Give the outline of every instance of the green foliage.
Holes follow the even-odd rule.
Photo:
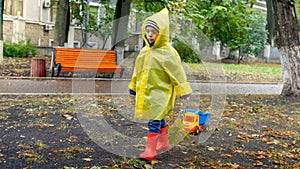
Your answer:
[[[31,46],[30,40],[25,41],[27,42],[21,41],[18,43],[4,43],[3,50],[3,55],[9,57],[18,57],[25,58],[30,56],[35,56],[36,54],[36,49],[32,44]]]
[[[233,48],[237,48],[238,40],[238,35],[242,35],[240,34],[243,33],[243,25],[240,20],[242,13],[238,13],[237,7],[232,5],[226,1],[215,2],[211,3],[210,1],[204,0],[200,0],[197,2],[189,3],[186,7],[186,11],[185,16],[192,19],[192,20],[199,28],[203,30],[204,33],[212,39],[220,40],[223,44],[227,44]]]
[[[114,13],[115,9],[112,5],[110,1],[102,0],[98,1],[101,3],[100,10],[100,15],[98,15],[98,7],[88,6],[87,4],[87,0],[70,0],[70,6],[72,13],[73,18],[71,19],[77,19],[82,27],[82,31],[85,33],[89,33],[91,37],[92,36],[95,35],[95,36],[103,38],[105,42],[112,33],[112,26],[114,17]],[[88,15],[89,20],[88,22],[86,21],[87,15]]]
[[[187,2],[186,0],[132,0],[132,8],[137,10],[140,11],[154,12],[158,12],[164,8],[167,8],[171,14],[174,14],[179,15],[183,12],[185,11],[184,6],[186,6]]]
[[[262,13],[260,12],[256,12],[252,14],[249,19],[249,24],[247,28],[248,32],[248,36],[246,38],[245,36],[246,42],[240,46],[243,53],[247,53],[249,54],[256,55],[260,54],[263,50],[265,45],[267,42],[267,36],[268,32],[264,27],[263,23],[266,23],[266,19]]]
[[[181,39],[177,37],[173,40],[173,46],[177,51],[179,54],[182,60],[183,61],[187,63],[200,63],[200,57],[192,50],[190,46]]]
[[[253,4],[256,2],[253,0],[249,1],[246,3],[242,0],[237,0],[233,1],[229,0],[218,1],[204,0],[197,0],[187,4],[184,15],[188,18],[192,19],[192,22],[208,36],[211,40],[215,40],[220,41],[223,45],[225,44],[232,50],[242,49],[244,53],[258,54],[263,48],[265,43],[266,35],[266,31],[263,30],[263,24],[267,22],[258,14],[257,10],[251,8],[249,4]]]
[[[138,10],[150,12],[157,12],[161,10],[162,9],[167,6],[168,0],[159,0],[161,1],[155,0],[134,0],[132,1],[133,3],[133,7]]]
[[[298,23],[298,27],[300,27],[300,1],[298,1],[300,0],[296,1],[295,5],[295,9]]]

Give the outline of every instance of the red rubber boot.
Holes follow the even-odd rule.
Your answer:
[[[157,152],[166,151],[170,149],[168,137],[169,135],[167,131],[167,126],[163,128],[161,128],[160,133],[158,140],[157,147],[156,145],[156,150]]]
[[[140,158],[145,159],[149,161],[150,161],[156,158],[156,152],[157,140],[159,136],[159,133],[152,133],[148,132],[148,136],[146,146],[146,148],[144,152],[140,154]]]

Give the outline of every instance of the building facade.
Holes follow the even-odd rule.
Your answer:
[[[54,34],[55,28],[55,17],[57,9],[55,5],[54,7],[51,0],[5,0],[4,8],[3,23],[3,41],[10,43],[17,43],[23,41],[30,40],[30,43],[38,48],[38,54],[49,55],[49,53],[40,53],[41,49],[52,49],[53,45]],[[68,42],[64,46],[79,48],[83,45],[83,33],[81,27],[76,21],[72,21],[69,28]],[[138,50],[140,49],[142,44],[140,34],[140,30],[134,30],[127,40],[125,40],[125,50],[129,51]],[[100,37],[90,36],[88,40],[88,45],[92,48],[102,49],[104,47],[104,49],[110,49],[111,45],[110,38],[106,41],[105,46],[103,41]],[[89,0],[89,6],[95,9],[99,14],[103,13],[103,8],[98,0]]]
[[[3,23],[3,38],[4,42],[17,43],[20,41],[24,41],[29,39],[34,46],[38,46],[45,47],[49,46],[49,41],[53,40],[54,26],[54,15],[55,8],[50,8],[51,4],[50,0],[5,0],[4,8]]]

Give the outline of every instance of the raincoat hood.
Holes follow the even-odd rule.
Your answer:
[[[166,45],[169,41],[169,14],[168,9],[164,8],[164,9],[157,13],[145,19],[145,20],[142,25],[142,35],[146,44],[146,46],[150,47],[150,45],[147,40],[146,37],[145,27],[148,20],[154,21],[157,25],[159,28],[159,33],[157,38],[153,46],[153,48],[157,48]]]

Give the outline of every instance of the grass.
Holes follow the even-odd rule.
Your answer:
[[[282,70],[281,65],[277,64],[243,64],[245,65],[239,64],[222,64],[223,68],[224,68],[225,72],[245,73],[265,74],[272,74],[277,76],[281,76],[282,72]]]
[[[227,82],[231,82],[252,83],[281,83],[282,81],[282,69],[280,64],[255,63],[247,64],[234,64],[214,63],[206,63],[202,64],[187,64],[187,69],[190,74],[197,75],[198,75],[200,80],[204,80],[202,79],[208,80],[210,75],[210,74],[215,73],[219,75],[224,76]],[[208,71],[209,71],[213,72],[209,74]]]

